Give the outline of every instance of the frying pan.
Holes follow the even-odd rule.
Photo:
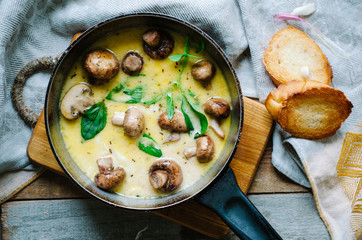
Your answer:
[[[68,47],[59,59],[52,74],[47,91],[45,105],[45,122],[48,139],[53,152],[60,165],[69,177],[82,189],[90,195],[110,205],[133,210],[155,210],[173,206],[192,198],[212,209],[219,214],[235,233],[243,239],[282,239],[242,192],[238,187],[234,174],[228,166],[235,152],[241,134],[243,122],[243,106],[242,95],[238,79],[230,62],[223,51],[211,37],[195,26],[182,20],[166,15],[155,13],[136,13],[116,17],[97,24],[86,31]],[[175,193],[163,197],[149,199],[128,197],[105,191],[97,187],[92,180],[86,176],[73,160],[67,150],[61,134],[60,125],[60,95],[67,76],[73,64],[78,58],[90,45],[103,36],[126,28],[143,26],[175,31],[187,35],[195,42],[205,42],[205,49],[220,68],[227,82],[231,97],[232,112],[231,117],[231,129],[224,148],[218,159],[209,171],[191,186]]]

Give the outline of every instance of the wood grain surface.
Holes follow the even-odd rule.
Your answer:
[[[151,213],[128,211],[108,206],[92,199],[62,199],[55,200],[11,201],[3,205],[1,218],[2,236],[4,240],[15,239],[134,239],[140,230],[144,229],[142,239],[180,240],[184,239],[193,240],[208,240],[209,238],[183,228],[179,225],[166,220]],[[330,239],[328,232],[317,212],[312,195],[308,193],[289,194],[261,194],[248,196],[253,203],[283,238],[289,240],[312,239],[325,240]],[[236,236],[224,238],[230,240],[236,240]]]
[[[273,122],[269,114],[263,105],[256,101],[244,97],[244,124],[241,139],[233,160],[230,165],[234,172],[240,187],[245,193],[248,191],[262,155],[268,141]],[[177,206],[154,212],[159,215],[183,225],[211,237],[218,238],[226,236],[230,230],[217,215],[203,206],[192,200]],[[31,161],[44,166],[60,174],[64,174],[54,157],[47,140],[44,122],[43,112],[40,117],[28,146],[28,155]]]

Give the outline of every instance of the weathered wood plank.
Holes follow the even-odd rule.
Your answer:
[[[272,140],[270,139],[264,153],[258,169],[255,176],[248,193],[250,194],[259,193],[291,193],[306,192],[310,192],[310,190],[295,183],[291,180],[276,170],[271,163],[272,144]]]
[[[150,213],[127,211],[111,207],[92,199],[78,199],[76,200],[47,200],[25,201],[13,201],[6,203],[2,206],[1,225],[3,239],[83,239],[135,239],[137,232],[148,226],[149,228],[143,233],[144,239],[208,239],[208,238]],[[271,224],[280,234],[285,239],[330,239],[329,235],[317,212],[312,195],[308,193],[301,193],[297,194],[265,194],[248,196],[251,200]]]
[[[18,200],[29,199],[27,200],[38,199],[54,199],[77,198],[89,198],[89,196],[79,189],[75,184],[71,182],[71,180],[64,176],[60,175],[48,170],[40,177],[18,193],[12,199]]]
[[[11,201],[3,205],[1,218],[2,236],[3,240],[12,239],[135,239],[140,230],[144,230],[142,239],[211,239],[198,233],[176,224],[154,214],[142,212],[129,211],[111,207],[92,199],[80,199],[76,200]]]

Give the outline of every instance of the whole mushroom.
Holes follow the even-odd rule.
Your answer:
[[[143,40],[143,49],[147,55],[151,57],[152,59],[156,59],[158,60],[163,59],[167,57],[171,54],[172,51],[174,46],[174,41],[170,34],[165,31],[152,29],[148,29],[142,36]]]
[[[170,130],[174,132],[187,132],[187,128],[184,116],[181,111],[175,110],[172,120],[169,119],[167,115],[167,112],[163,112],[160,116],[158,120],[158,123],[161,128]]]
[[[119,62],[116,56],[111,52],[107,50],[94,50],[90,52],[85,56],[84,64],[84,68],[89,76],[90,77],[89,82],[94,85],[102,85],[117,74],[119,70]]]
[[[149,181],[153,188],[157,189],[162,192],[171,192],[175,190],[179,187],[183,180],[183,176],[181,167],[174,160],[168,159],[161,159],[154,162],[151,166],[149,170]]]
[[[128,52],[124,57],[122,61],[121,66],[123,72],[129,75],[134,75],[139,74],[142,69],[143,65],[143,58],[136,52],[130,51],[132,52]]]
[[[221,98],[213,98],[215,97],[208,99],[203,105],[205,113],[206,113],[215,118],[216,119],[211,119],[210,124],[211,125],[209,125],[220,138],[224,139],[225,135],[224,131],[220,127],[219,123],[222,119],[226,119],[230,114],[230,112],[231,112],[229,103],[225,100]]]
[[[79,115],[84,113],[86,109],[87,108],[95,103],[95,101],[91,98],[92,92],[92,90],[88,85],[84,84],[77,84],[70,88],[64,96],[61,102],[60,109],[62,114],[65,118],[69,120],[73,120],[79,117]]]
[[[125,134],[132,138],[137,138],[142,132],[144,128],[144,116],[141,111],[134,107],[130,107],[127,111],[122,113],[120,112],[115,112],[112,118],[112,124],[117,126],[121,126],[124,128]]]
[[[197,160],[201,163],[205,163],[211,161],[213,157],[215,147],[213,141],[209,136],[205,135],[196,139],[196,147],[192,147],[185,150],[184,153],[185,157],[188,159],[194,156],[196,156]]]
[[[194,79],[200,82],[204,87],[208,85],[213,77],[214,77],[216,69],[213,63],[209,61],[205,60],[202,60],[198,61],[192,66],[191,73]]]
[[[98,159],[97,158],[97,163],[99,170],[99,174],[96,175],[94,179],[96,185],[101,188],[104,189],[108,190],[113,188],[118,185],[122,182],[126,174],[123,168],[118,168],[114,169],[113,164],[112,157],[110,156],[105,156],[107,157],[102,157]]]
[[[182,138],[181,137],[180,133],[185,132],[187,132],[187,128],[185,120],[183,115],[181,111],[176,110],[173,117],[171,121],[169,119],[167,115],[167,112],[162,113],[159,118],[158,121],[159,126],[163,129],[167,129],[172,131],[164,143],[168,143],[178,141]]]

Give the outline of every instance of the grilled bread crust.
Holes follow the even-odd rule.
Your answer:
[[[301,73],[301,68],[307,66],[308,66],[310,79],[327,84],[331,83],[333,77],[332,70],[327,58],[323,53],[318,45],[302,31],[296,28],[289,26],[277,32],[272,38],[269,43],[269,47],[264,54],[263,62],[273,81],[278,86],[294,80],[301,81],[306,80]]]
[[[272,116],[280,125],[284,130],[297,137],[309,139],[320,139],[329,137],[335,134],[342,124],[349,116],[353,107],[352,103],[348,100],[342,91],[333,88],[326,84],[311,80],[309,81],[292,81],[286,84],[283,84],[269,94],[265,102],[266,107]]]

